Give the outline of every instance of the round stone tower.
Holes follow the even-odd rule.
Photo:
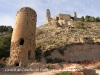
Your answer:
[[[27,64],[35,59],[35,37],[36,27],[37,15],[35,11],[35,10],[32,9],[28,7],[24,7],[22,8],[18,11],[16,16],[14,29],[13,32],[11,41],[10,56],[8,63],[9,66],[26,66]]]

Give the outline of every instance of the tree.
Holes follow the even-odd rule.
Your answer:
[[[95,18],[91,16],[89,18],[89,22],[95,22]]]
[[[88,16],[85,17],[85,21],[88,22],[95,22],[96,21],[95,17],[91,16],[86,15]]]
[[[11,31],[12,33],[13,29],[11,26],[6,26],[2,25],[1,27],[0,25],[0,30],[1,34],[3,32]]]
[[[100,22],[100,17],[96,17],[95,20],[96,22]]]
[[[39,48],[36,48],[35,53],[35,58],[37,61],[41,61],[42,56],[41,58],[42,54],[42,52],[41,47],[37,47]]]
[[[84,16],[83,15],[80,19],[83,23],[85,19],[84,20]]]
[[[85,21],[88,22],[89,22],[90,15],[89,17],[88,14],[85,18]]]
[[[11,40],[11,36],[6,36],[4,37],[0,37],[0,58],[4,57],[8,57],[9,55],[10,46]]]
[[[7,33],[5,35],[7,36],[0,36],[0,58],[4,57],[8,57],[10,53],[9,49],[10,51],[11,38],[11,36],[13,29],[11,26],[6,26],[2,25],[1,27],[0,25],[0,32],[2,35],[3,32]]]

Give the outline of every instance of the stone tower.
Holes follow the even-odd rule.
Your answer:
[[[9,66],[25,66],[30,62],[35,59],[35,37],[36,27],[37,15],[35,11],[35,10],[32,9],[28,7],[24,7],[22,8],[18,11],[16,16],[14,29],[13,32],[11,41],[10,56],[8,63]]]
[[[77,20],[77,15],[75,11],[73,16],[74,18],[74,20]]]
[[[45,23],[47,23],[51,21],[51,17],[50,10],[48,8],[46,11],[46,19]]]

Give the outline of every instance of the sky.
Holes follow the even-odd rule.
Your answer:
[[[81,18],[79,17],[88,15],[93,16],[95,17],[100,16],[100,0],[0,0],[0,25],[5,25],[14,27],[15,20],[15,16],[16,16],[18,10],[20,10],[20,8],[25,7],[30,7],[36,11],[37,15],[37,27],[38,27],[44,24],[46,17],[46,9],[49,9],[51,13],[51,17],[53,18],[55,16],[60,13],[67,14],[71,14],[69,15],[73,16],[73,13],[76,12],[78,17]]]

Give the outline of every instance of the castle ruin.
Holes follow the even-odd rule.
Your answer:
[[[49,9],[47,9],[46,12],[46,17],[45,24],[47,24],[51,22],[58,22],[60,25],[65,24],[69,25],[69,22],[72,21],[78,21],[79,19],[78,17],[77,19],[77,14],[78,13],[74,12],[73,16],[72,16],[68,14],[63,14],[61,13],[57,15],[53,18],[51,18],[51,14]]]
[[[36,27],[37,15],[35,11],[35,10],[32,9],[28,7],[24,7],[20,9],[17,13],[15,21],[15,26],[13,32],[11,41],[10,56],[8,64],[10,66],[24,66],[29,65],[27,64],[35,59],[35,43],[36,45],[35,40]]]
[[[46,18],[45,23],[47,23],[51,21],[52,21],[51,14],[49,9],[47,9],[46,12]]]

